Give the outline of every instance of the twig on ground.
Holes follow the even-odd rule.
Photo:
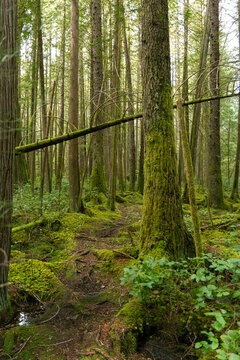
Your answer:
[[[135,247],[135,245],[132,234],[129,230],[127,230],[130,240],[132,246]]]
[[[97,353],[98,353],[104,357],[109,360],[117,360],[113,358],[109,355],[100,349],[98,348],[94,348],[93,350]]]
[[[94,351],[90,351],[88,352],[79,352],[78,355],[87,356],[95,355],[97,353]]]
[[[63,344],[68,343],[74,340],[72,337],[71,339],[56,343],[52,344],[49,344],[40,345],[38,346],[42,347],[57,346]]]
[[[14,357],[12,357],[12,359],[16,359],[18,354],[22,352],[22,351],[25,347],[29,340],[30,340],[31,336],[27,338],[27,339],[22,345],[19,350],[15,353]]]
[[[134,260],[137,260],[135,258],[130,255],[120,251],[113,249],[112,251],[116,253],[124,256],[125,257],[130,258]]]
[[[56,313],[51,317],[50,318],[45,320],[39,323],[41,323],[42,324],[48,322],[57,316],[60,310],[60,308],[58,304],[57,307],[58,308]]]
[[[240,220],[239,216],[238,218],[234,218],[226,221],[211,225],[206,225],[201,227],[201,229],[202,231],[213,228],[225,228],[229,227],[232,223],[239,221],[240,221]]]

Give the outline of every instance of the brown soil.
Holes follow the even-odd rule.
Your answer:
[[[77,254],[75,271],[77,275],[74,279],[69,279],[66,284],[74,294],[78,300],[82,301],[83,305],[83,309],[79,311],[69,302],[64,306],[59,309],[57,315],[47,323],[57,335],[56,345],[51,345],[56,347],[56,355],[64,355],[67,360],[91,359],[95,354],[99,355],[99,359],[122,359],[121,354],[112,358],[109,354],[112,345],[109,334],[110,330],[114,328],[114,321],[115,317],[122,305],[122,299],[127,296],[127,292],[121,286],[117,280],[112,275],[102,271],[100,267],[101,262],[94,253],[94,249],[107,249],[116,250],[126,244],[126,240],[124,243],[114,241],[120,231],[127,231],[132,222],[136,222],[141,216],[140,212],[137,206],[130,206],[130,212],[135,215],[133,220],[129,214],[129,205],[127,210],[126,205],[120,205],[121,217],[118,221],[114,222],[105,220],[101,225],[97,224],[90,229],[76,235],[77,245],[75,253]],[[119,253],[119,257],[116,261],[127,264],[128,259]],[[139,354],[128,359],[142,360],[147,359],[143,355]],[[131,239],[129,234],[129,245],[131,245]]]

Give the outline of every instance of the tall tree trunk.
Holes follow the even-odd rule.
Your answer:
[[[115,18],[114,40],[113,63],[113,86],[112,86],[114,94],[113,93],[114,99],[114,103],[113,110],[114,118],[118,118],[119,113],[118,100],[118,96],[120,81],[120,22],[120,0],[115,0]],[[118,137],[119,127],[114,127],[113,131],[112,150],[112,157],[110,187],[109,196],[109,200],[110,208],[113,212],[115,209],[116,188],[117,168],[117,143]]]
[[[16,42],[16,29],[17,21],[16,17],[17,11],[17,1],[13,0],[2,0],[0,3],[0,169],[1,167],[0,176],[0,311],[1,317],[8,304],[8,293],[7,289],[8,277],[8,264],[10,256],[11,233],[12,213],[13,187],[13,177],[14,155],[15,139],[14,132],[16,125],[17,99],[17,68],[16,53],[17,49]]]
[[[80,101],[80,128],[82,129],[86,128],[86,119],[85,98],[85,85],[84,68],[83,49],[81,45],[80,46],[79,52],[80,58],[79,79],[80,84],[79,82],[80,87],[79,91]],[[80,156],[80,176],[82,176],[84,169],[84,164],[86,157],[86,138],[84,137],[79,140]]]
[[[127,39],[126,28],[126,22],[125,17],[123,12],[123,35],[124,47],[125,57],[126,71],[126,75],[128,94],[128,111],[129,115],[133,115],[134,114],[133,91],[132,81],[131,64],[129,46]],[[130,134],[130,187],[131,191],[135,191],[136,173],[136,158],[135,135],[135,127],[134,122],[130,122],[129,126]],[[123,6],[123,1],[121,0],[122,2],[122,8]]]
[[[43,46],[42,32],[41,9],[41,0],[36,0],[36,7],[37,11],[36,15],[37,17],[38,39],[38,48],[39,70],[40,87],[41,99],[41,109],[43,129],[43,137],[46,138],[48,137],[47,128],[47,107],[45,90],[44,69]],[[46,148],[46,162],[45,171],[41,173],[41,177],[45,177],[47,184],[47,188],[50,193],[51,191],[50,172],[49,165],[49,161],[48,152]],[[42,166],[43,168],[43,164],[44,160],[43,161],[44,155],[42,158]],[[42,195],[43,191],[43,189],[40,190],[41,194],[39,195]],[[44,184],[44,180],[43,179],[42,184]]]
[[[16,90],[18,94],[17,99],[17,118],[15,132],[15,140],[16,146],[21,145],[22,145],[23,139],[22,134],[23,122],[21,118],[21,108],[20,104],[18,100],[22,98],[21,96],[20,77],[19,79],[20,67],[20,55],[17,60],[18,68],[18,70],[16,74],[17,78],[16,82],[17,84],[17,90]],[[16,162],[15,161],[14,170],[14,180],[21,186],[29,181],[28,172],[26,157],[24,156],[20,156],[16,164]],[[20,40],[18,35],[17,43],[17,47],[20,48]],[[18,33],[20,34],[21,29],[18,29]]]
[[[168,0],[142,0],[142,6],[143,13],[142,40],[143,62],[142,66],[143,76],[143,115],[146,133],[145,170],[145,181],[144,198],[143,221],[141,231],[141,248],[146,253],[155,248],[158,257],[166,250],[174,259],[195,254],[193,240],[188,233],[184,224],[181,203],[180,191],[178,183],[172,104],[172,96],[170,74],[170,59],[168,13]]]
[[[38,72],[37,68],[38,64],[37,51],[37,33],[35,29],[35,34],[33,38],[32,49],[32,57],[31,90],[31,108],[30,112],[31,116],[30,127],[30,143],[34,143],[36,138],[35,134],[36,130],[36,123],[37,101],[38,79]],[[37,153],[33,152],[29,154],[29,163],[31,188],[32,194],[34,194],[35,176],[36,171],[35,166],[35,160],[36,154]]]
[[[196,85],[195,99],[201,98],[204,88],[204,78],[205,80],[204,74],[206,70],[207,57],[209,44],[209,36],[210,32],[209,23],[209,0],[207,0],[207,4],[204,25],[204,30],[202,39],[201,44],[200,55],[199,68],[197,80]],[[193,169],[195,173],[196,162],[197,146],[199,129],[201,116],[201,104],[195,104],[193,110],[192,126],[191,130],[190,141],[190,147],[192,159]],[[185,184],[184,192],[183,196],[183,200],[187,202],[188,201],[188,197],[187,184]]]
[[[140,149],[139,162],[139,166],[138,183],[138,190],[142,195],[144,192],[144,148],[145,142],[144,125],[142,120],[141,122],[141,128],[140,145]]]
[[[182,95],[183,101],[188,101],[188,44],[189,22],[189,0],[184,0],[184,53],[183,72],[183,76]],[[179,183],[181,187],[181,183],[183,176],[183,160],[182,145],[182,141],[180,141],[179,148],[179,164],[178,168],[179,178]],[[187,132],[187,136],[189,139],[189,108],[185,107],[183,111],[184,111],[185,123]]]
[[[93,95],[94,117],[94,125],[98,125],[103,122],[102,117],[102,110],[101,108],[104,101],[103,96],[103,71],[102,48],[102,32],[101,9],[101,0],[92,0],[92,52],[93,60],[92,58],[93,72]],[[94,190],[98,193],[105,193],[106,195],[107,189],[105,175],[104,159],[103,136],[103,132],[98,132],[93,138],[93,164],[91,176],[91,191]]]
[[[64,132],[64,126],[65,106],[65,102],[64,104],[65,96],[64,94],[65,90],[65,39],[66,17],[66,7],[65,0],[63,0],[62,7],[63,5],[62,14],[62,29],[61,50],[61,79],[60,100],[60,109],[59,130],[59,135],[62,135]],[[63,144],[59,144],[58,153],[57,165],[56,178],[56,185],[60,190],[61,186],[61,183],[63,175],[64,163],[64,146]]]
[[[211,101],[210,106],[210,126],[209,143],[208,170],[209,192],[209,197],[210,205],[220,208],[224,207],[223,193],[221,169],[220,135],[220,99]],[[219,96],[219,70],[220,72],[219,63],[220,58],[219,51],[219,0],[210,0],[210,86],[211,96]]]
[[[181,137],[183,153],[184,162],[187,181],[189,192],[189,199],[192,218],[193,227],[194,235],[194,239],[196,255],[197,257],[201,257],[203,254],[203,250],[200,231],[200,225],[197,205],[196,202],[195,190],[194,181],[194,174],[192,164],[191,154],[189,144],[189,138],[185,121],[185,116],[182,105],[181,101],[178,101],[178,114],[180,122]]]
[[[231,198],[236,200],[239,196],[238,192],[239,174],[239,170],[240,150],[240,96],[238,99],[238,132],[237,149],[236,154],[235,165],[234,180],[231,194]],[[240,58],[240,0],[238,0],[238,23],[239,51],[239,60]]]
[[[78,92],[78,58],[79,30],[79,23],[78,4],[78,0],[71,0],[71,38],[70,71],[70,78],[69,101],[69,131],[75,131],[78,127],[78,105],[79,101]],[[78,199],[80,187],[79,170],[78,147],[78,139],[75,139],[69,142],[69,191],[70,211],[75,213],[78,209]]]

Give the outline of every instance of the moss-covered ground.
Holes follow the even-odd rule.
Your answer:
[[[189,281],[189,294],[176,286],[160,291],[153,289],[149,302],[142,301],[129,293],[130,287],[119,284],[124,268],[139,263],[139,233],[141,222],[142,196],[129,192],[120,196],[116,212],[110,212],[104,199],[100,203],[88,201],[86,214],[68,213],[64,211],[44,212],[45,224],[13,233],[12,251],[9,276],[11,302],[16,315],[10,323],[1,325],[0,332],[0,359],[72,360],[83,359],[126,359],[143,360],[152,358],[169,360],[182,359],[216,359],[215,355],[196,355],[193,344],[201,338],[200,333],[211,328],[212,318],[204,316],[205,311],[212,311],[211,302],[204,308],[195,309],[196,305],[191,296],[192,286]],[[229,257],[240,258],[240,217],[237,206],[228,211],[208,210],[204,205],[204,197],[199,196],[198,200],[205,253],[211,253],[219,257]],[[184,204],[184,215],[188,229],[192,232],[192,226],[189,206]],[[25,213],[14,216],[16,226],[21,226],[27,218]],[[230,305],[219,299],[219,309],[226,309]],[[35,220],[34,214],[27,214],[28,223]],[[235,311],[240,310],[234,302]],[[173,284],[175,279],[170,279],[169,284]],[[236,313],[235,324],[238,317]],[[232,326],[229,320],[228,326]]]

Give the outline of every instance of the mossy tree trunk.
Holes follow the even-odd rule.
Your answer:
[[[121,61],[120,46],[121,41],[120,38],[120,0],[115,0],[115,14],[114,39],[113,62],[113,77],[112,81],[114,86],[112,86],[114,94],[113,93],[114,99],[113,110],[114,118],[117,118],[119,115],[119,108],[118,103],[119,99],[118,96],[120,84],[120,59]],[[110,210],[115,211],[116,186],[117,174],[117,149],[119,128],[117,125],[113,130],[112,144],[111,175],[110,181],[109,202]]]
[[[201,42],[200,56],[199,63],[199,68],[196,86],[195,98],[200,98],[204,91],[204,82],[205,78],[204,74],[206,71],[206,67],[207,59],[209,44],[209,31],[210,33],[209,24],[209,0],[207,2],[203,34]],[[193,113],[192,124],[190,139],[190,146],[193,168],[195,174],[197,151],[198,138],[202,107],[201,103],[199,103],[194,105]],[[184,187],[183,200],[184,202],[188,202],[188,195],[187,182]]]
[[[93,95],[94,117],[94,125],[98,125],[103,122],[102,115],[102,111],[101,107],[104,101],[103,96],[103,70],[102,47],[102,32],[101,9],[101,0],[92,0],[92,52],[93,60],[92,58],[93,74]],[[101,131],[94,135],[93,140],[93,164],[91,176],[91,191],[95,191],[100,194],[101,192],[106,194],[107,190],[105,174],[104,158],[103,137],[103,133]]]
[[[125,55],[126,73],[126,77],[128,96],[128,114],[133,116],[134,112],[133,94],[132,77],[131,67],[130,52],[130,45],[127,40],[126,25],[126,24],[123,1],[122,0],[123,16],[123,33],[124,51]],[[134,122],[130,122],[129,126],[130,138],[130,187],[131,191],[135,191],[136,173],[136,158],[135,135],[135,126]]]
[[[235,165],[234,180],[231,194],[231,198],[235,200],[238,199],[239,195],[238,191],[239,177],[239,171],[240,151],[240,98],[239,96],[238,103],[238,134],[237,147]],[[239,51],[239,60],[240,58],[240,0],[238,2],[238,23]]]
[[[159,248],[166,252],[175,259],[187,256],[192,256],[195,254],[193,241],[186,229],[183,218],[177,172],[176,156],[172,104],[172,96],[170,76],[170,58],[168,12],[168,0],[143,0],[142,37],[143,65],[142,63],[143,99],[143,113],[146,135],[145,168],[145,177],[143,222],[141,230],[141,248],[145,253],[154,248]]]
[[[218,208],[224,208],[223,191],[221,169],[220,133],[220,99],[211,101],[210,106],[210,129],[208,149],[209,150],[208,159],[209,200],[211,205]],[[219,0],[210,0],[210,86],[211,96],[219,96],[219,70],[220,72],[219,63],[220,59],[219,48]]]
[[[71,0],[71,43],[70,66],[70,78],[69,101],[69,130],[72,131],[76,130],[78,127],[78,105],[79,101],[78,96],[78,55],[79,33],[79,27],[78,0]],[[69,147],[69,195],[70,211],[75,213],[78,209],[78,200],[80,188],[79,164],[78,153],[78,139],[70,140]]]
[[[188,133],[186,124],[186,120],[181,101],[180,99],[178,102],[178,113],[180,125],[181,137],[183,154],[185,171],[186,175],[187,183],[189,191],[189,199],[192,218],[193,227],[194,235],[195,251],[197,257],[201,257],[203,254],[202,244],[200,230],[200,225],[197,205],[196,202],[195,190],[194,181],[194,174],[193,170],[191,154],[189,144]]]
[[[35,132],[36,130],[36,117],[37,107],[38,79],[37,62],[38,64],[37,57],[37,31],[36,26],[35,24],[34,36],[32,46],[32,62],[31,67],[32,65],[31,72],[31,108],[30,113],[31,117],[30,128],[30,132],[29,141],[33,143],[35,142],[36,136]],[[36,173],[36,169],[35,167],[36,163],[36,159],[35,152],[32,152],[29,156],[29,168],[31,187],[32,194],[34,194],[34,190]]]
[[[183,101],[188,101],[189,84],[188,77],[188,49],[189,27],[189,0],[184,0],[184,51],[183,68],[182,95]],[[180,138],[179,151],[179,163],[178,168],[179,180],[179,184],[181,187],[181,183],[184,177],[183,164],[183,162],[182,143]],[[189,108],[185,106],[184,110],[185,122],[187,130],[188,138],[189,136]],[[181,134],[180,137],[181,139]]]
[[[66,19],[66,7],[65,0],[63,0],[62,5],[62,26],[61,49],[61,76],[60,99],[60,108],[59,131],[59,135],[62,135],[64,132],[64,127],[65,105],[65,52],[65,41]],[[59,144],[57,157],[56,180],[56,188],[61,188],[61,184],[63,175],[64,165],[64,146],[63,144]]]
[[[10,255],[11,233],[12,210],[13,190],[13,175],[15,138],[14,133],[16,126],[17,100],[17,68],[16,53],[17,49],[16,44],[16,27],[17,21],[16,17],[17,9],[17,1],[13,0],[2,0],[0,3],[0,165],[1,169],[0,174],[0,313],[6,309],[8,301],[7,282],[8,284],[8,263]]]
[[[47,105],[45,89],[44,61],[43,50],[42,26],[42,24],[41,1],[42,0],[36,0],[36,14],[38,33],[38,50],[39,72],[40,87],[41,101],[41,109],[43,129],[43,137],[46,138],[48,137],[47,124]],[[48,151],[46,148],[44,151],[45,155],[42,156],[41,175],[42,180],[41,181],[41,187],[44,186],[44,180],[46,180],[47,188],[48,192],[51,192],[51,181],[50,177],[49,156]],[[40,194],[41,198],[43,193],[43,189],[41,189]],[[45,161],[44,157],[46,157],[46,164],[44,165]]]

